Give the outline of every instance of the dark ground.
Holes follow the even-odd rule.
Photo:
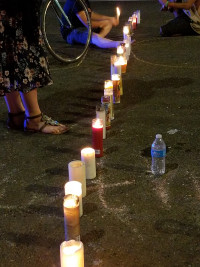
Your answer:
[[[163,38],[159,37],[159,27],[172,17],[170,13],[159,13],[160,6],[155,2],[119,2],[122,12],[120,26],[112,30],[111,38],[122,39],[122,27],[136,9],[141,9],[141,22],[135,33],[136,42],[132,46],[132,52],[127,69],[127,73],[123,75],[124,94],[120,104],[115,107],[115,119],[104,143],[104,157],[97,160],[97,178],[88,182],[87,194],[83,202],[84,214],[81,220],[81,236],[85,249],[85,267],[92,267],[159,267],[186,266],[195,267],[200,266],[200,148],[200,113],[199,102],[200,98],[199,73],[200,63],[199,37],[187,37]],[[59,247],[64,238],[62,201],[64,193],[63,187],[68,178],[67,164],[74,159],[80,159],[80,150],[91,143],[91,121],[95,116],[95,107],[103,93],[103,81],[110,78],[110,55],[116,51],[91,48],[86,58],[80,66],[64,66],[50,59],[52,76],[54,80],[54,86],[39,90],[39,99],[42,110],[50,116],[58,120],[71,125],[70,133],[59,136],[26,133],[7,130],[5,122],[7,113],[3,98],[1,100],[0,127],[0,140],[1,144],[0,163],[1,176],[0,185],[0,267],[59,267]],[[157,180],[150,172],[150,146],[154,139],[156,133],[162,133],[168,148],[166,162],[166,174]],[[98,11],[112,16],[116,2],[96,2],[91,5]]]

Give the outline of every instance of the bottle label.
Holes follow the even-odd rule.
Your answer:
[[[161,158],[166,156],[166,150],[153,150],[152,148],[151,153],[151,155],[152,157]]]

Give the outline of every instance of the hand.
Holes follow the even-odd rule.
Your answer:
[[[119,25],[119,18],[117,15],[116,17],[112,17],[111,20],[113,26],[115,26]]]

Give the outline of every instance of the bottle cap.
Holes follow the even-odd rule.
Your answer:
[[[156,134],[156,138],[159,139],[163,138],[162,137],[162,135],[160,134]]]

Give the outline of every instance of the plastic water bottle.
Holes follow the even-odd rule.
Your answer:
[[[151,147],[151,153],[152,161],[151,170],[154,175],[161,175],[165,173],[165,162],[166,150],[166,146],[162,138],[162,136],[161,134],[157,134],[155,139]]]

